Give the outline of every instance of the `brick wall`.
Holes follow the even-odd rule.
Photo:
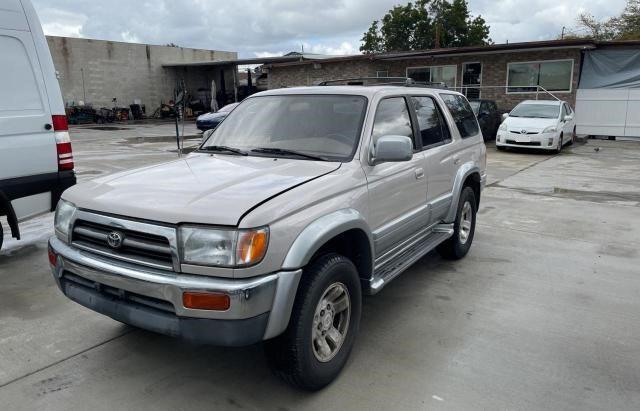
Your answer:
[[[389,76],[406,76],[406,67],[452,65],[457,65],[457,87],[462,86],[462,64],[466,62],[482,62],[482,86],[503,86],[496,88],[486,88],[481,91],[481,98],[496,100],[501,111],[509,111],[521,101],[536,98],[536,93],[512,94],[506,93],[504,86],[507,81],[507,63],[546,60],[570,59],[574,61],[572,85],[572,91],[553,93],[559,98],[567,101],[575,107],[575,99],[580,69],[581,53],[579,49],[564,49],[559,50],[513,52],[494,54],[480,54],[451,57],[430,57],[395,61],[373,60],[361,60],[337,62],[324,62],[320,61],[315,64],[273,66],[269,72],[269,88],[273,88],[314,85],[323,80],[356,77],[374,77],[378,70],[388,71]],[[551,99],[552,97],[540,92],[539,99]]]

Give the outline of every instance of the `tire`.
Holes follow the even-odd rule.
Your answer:
[[[0,250],[2,249],[3,241],[3,228],[1,222],[0,224]]]
[[[571,137],[570,141],[566,144],[569,146],[573,145],[573,144],[577,138],[576,131],[576,126],[574,126]]]
[[[475,198],[475,194],[472,188],[467,186],[462,190],[458,204],[453,236],[438,246],[437,250],[444,259],[457,260],[463,258],[468,252],[471,246],[475,232],[475,228],[477,208],[477,203]],[[468,226],[463,226],[462,222],[464,217],[466,221],[470,221]]]
[[[319,390],[333,381],[339,374],[346,363],[354,343],[360,321],[362,298],[359,276],[354,264],[347,258],[334,252],[322,256],[305,268],[298,289],[289,324],[283,334],[264,343],[265,352],[269,364],[274,373],[287,382],[299,388],[312,391]],[[332,315],[328,312],[334,306],[322,306],[325,301],[341,301],[346,297],[348,303],[346,308]],[[343,338],[339,344],[333,344],[329,335],[335,332],[322,330],[327,334],[319,334],[322,329],[344,330]],[[323,350],[317,343],[321,339],[330,351]],[[333,292],[338,293],[335,300],[329,298]],[[321,313],[329,320],[322,321]]]
[[[563,146],[563,133],[561,133],[559,137],[558,145],[556,148],[556,154],[560,154],[562,150]]]

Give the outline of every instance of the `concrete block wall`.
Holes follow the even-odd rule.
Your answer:
[[[573,67],[572,92],[553,92],[557,97],[568,102],[575,107],[576,94],[580,71],[581,53],[580,49],[558,49],[554,50],[529,51],[488,54],[480,54],[450,57],[429,57],[396,61],[374,60],[359,60],[335,62],[324,62],[320,61],[315,64],[272,66],[269,71],[270,88],[314,85],[323,80],[356,77],[374,77],[377,71],[388,71],[389,76],[405,77],[407,67],[457,65],[457,76],[456,87],[462,87],[462,64],[468,62],[482,62],[482,86],[502,86],[494,88],[486,88],[481,90],[481,98],[496,100],[500,110],[505,112],[510,110],[521,101],[536,98],[536,93],[526,93],[510,94],[506,92],[507,74],[507,63],[546,60],[573,59]],[[553,99],[541,91],[539,99]]]
[[[178,70],[162,68],[162,64],[216,60],[230,60],[238,58],[236,52],[217,51],[97,40],[49,36],[47,39],[56,69],[59,73],[59,80],[65,104],[70,101],[90,103],[96,108],[103,107],[112,107],[112,99],[117,98],[119,106],[128,106],[135,99],[140,99],[150,114],[160,105],[161,101],[167,102],[172,98],[177,79]]]

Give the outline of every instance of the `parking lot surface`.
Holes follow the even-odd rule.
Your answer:
[[[311,394],[294,390],[270,374],[259,345],[234,349],[192,345],[120,324],[69,301],[58,291],[49,271],[45,241],[52,233],[52,214],[25,223],[23,242],[5,238],[6,248],[0,252],[0,403],[3,409],[323,409],[639,409],[640,400],[640,142],[589,140],[587,144],[571,146],[557,156],[528,152],[496,152],[492,145],[488,148],[489,185],[483,194],[474,243],[467,258],[456,262],[443,261],[434,253],[425,257],[376,296],[365,299],[360,333],[349,364],[337,381],[322,391]],[[172,123],[123,126],[124,130],[100,130],[84,127],[72,129],[75,160],[80,181],[107,173],[177,158]],[[194,127],[186,129],[191,146],[199,140]]]

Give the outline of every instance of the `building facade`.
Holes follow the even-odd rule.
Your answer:
[[[410,77],[417,81],[444,83],[449,88],[462,92],[470,98],[479,98],[495,100],[502,111],[508,111],[521,101],[528,99],[545,99],[554,98],[543,90],[575,106],[583,51],[595,48],[593,42],[569,40],[511,44],[452,49],[440,49],[417,52],[395,53],[352,56],[320,60],[311,60],[274,64],[268,66],[270,88],[316,85],[324,80],[367,77]]]
[[[163,66],[172,63],[186,63],[206,60],[210,61],[231,60],[237,59],[237,52],[208,50],[86,39],[48,36],[47,39],[56,69],[59,74],[59,80],[64,100],[67,106],[80,103],[91,104],[96,108],[103,107],[113,107],[112,99],[117,99],[118,106],[127,106],[139,99],[149,114],[163,102],[167,102],[172,99],[178,80],[183,79],[183,73],[177,70],[167,68]],[[231,82],[234,74],[230,72],[228,76]]]

